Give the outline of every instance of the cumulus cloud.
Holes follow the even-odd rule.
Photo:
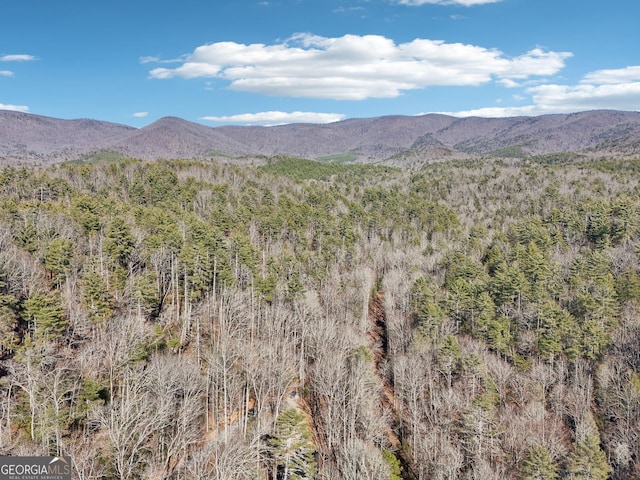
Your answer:
[[[33,56],[34,55],[20,54],[7,54],[9,55],[4,55],[0,56],[0,61],[7,62],[17,62],[32,61],[37,60],[37,57]]]
[[[0,76],[9,77],[14,76],[14,72],[6,70],[0,70]]]
[[[589,73],[576,85],[545,84],[530,87],[524,90],[531,97],[531,105],[508,107],[491,107],[448,113],[458,116],[468,116],[501,117],[523,115],[536,115],[554,113],[568,113],[589,110],[606,109],[640,111],[640,66],[631,66],[620,69],[600,70]],[[523,99],[520,95],[516,99]]]
[[[587,74],[581,83],[588,84],[617,84],[640,81],[640,66],[628,66],[628,67],[617,69],[610,69],[600,70]]]
[[[182,78],[217,78],[229,81],[231,89],[276,96],[317,98],[343,100],[361,100],[369,98],[391,98],[399,96],[402,91],[420,89],[432,86],[476,86],[496,80],[514,79],[521,80],[534,76],[551,75],[560,70],[571,53],[547,51],[537,48],[514,58],[507,57],[502,51],[474,45],[418,38],[410,42],[397,44],[393,40],[377,35],[347,35],[336,38],[328,38],[302,32],[283,42],[274,45],[221,42],[200,46],[177,68],[156,68],[150,71],[150,76],[157,79]]]
[[[523,55],[513,58],[510,65],[509,72],[505,75],[500,75],[504,79],[525,79],[533,75],[544,76],[549,76],[554,74],[564,67],[564,61],[573,55],[566,52],[546,52],[540,48],[536,48]]]
[[[149,112],[137,112],[132,115],[132,116],[136,118],[143,118],[148,116],[149,114]]]
[[[267,111],[268,112],[249,113],[227,116],[205,116],[200,119],[217,123],[237,123],[253,125],[275,125],[295,123],[311,123],[322,124],[335,122],[344,119],[346,115],[334,113],[303,112],[297,111],[293,112]]]
[[[398,3],[403,5],[414,6],[419,6],[427,4],[452,5],[456,5],[468,7],[479,5],[494,3],[497,3],[503,0],[399,0]]]
[[[597,85],[582,84],[576,86],[554,85],[543,85],[528,89],[533,95],[533,100],[536,105],[546,110],[561,111],[565,112],[594,109],[640,110],[640,82]]]
[[[6,110],[22,112],[26,112],[30,109],[26,106],[6,104],[4,104],[0,103],[0,110]]]

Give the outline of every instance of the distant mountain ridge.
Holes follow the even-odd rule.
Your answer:
[[[418,116],[388,116],[346,120],[329,124],[293,124],[278,126],[231,126],[209,127],[174,117],[165,117],[140,129],[123,125],[89,119],[65,120],[20,112],[0,111],[0,163],[48,164],[85,158],[95,152],[108,151],[131,157],[146,159],[213,158],[238,159],[244,157],[287,155],[313,159],[333,157],[360,162],[380,162],[400,164],[455,158],[471,158],[481,156],[523,156],[574,153],[588,155],[640,155],[640,113],[601,110],[578,113],[506,118],[455,117],[437,114]]]

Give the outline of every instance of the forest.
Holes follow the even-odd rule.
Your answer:
[[[418,170],[273,157],[254,167],[202,161],[106,158],[34,168],[16,166],[0,168],[0,455],[70,455],[76,479],[357,480],[496,479],[640,479],[640,160],[546,155],[526,158],[488,158],[427,164]]]

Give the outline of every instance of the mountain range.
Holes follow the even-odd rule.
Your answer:
[[[146,159],[166,158],[171,159],[216,158],[231,162],[282,155],[319,159],[402,165],[421,163],[454,158],[470,158],[486,156],[521,157],[571,153],[592,156],[612,155],[632,156],[640,153],[640,112],[599,110],[568,114],[559,114],[530,117],[489,118],[470,117],[462,118],[437,114],[417,116],[388,116],[346,120],[329,124],[292,124],[277,126],[231,126],[209,127],[174,117],[165,117],[142,128],[88,119],[66,120],[13,111],[0,111],[0,163],[47,164],[80,159],[90,159],[107,152],[122,156]]]

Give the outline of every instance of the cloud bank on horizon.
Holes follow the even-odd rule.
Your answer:
[[[293,123],[330,123],[342,120],[347,116],[343,114],[308,112],[301,112],[297,111],[291,112],[271,111],[265,112],[239,114],[227,116],[204,116],[199,119],[217,123],[238,123],[250,125],[279,125]]]

